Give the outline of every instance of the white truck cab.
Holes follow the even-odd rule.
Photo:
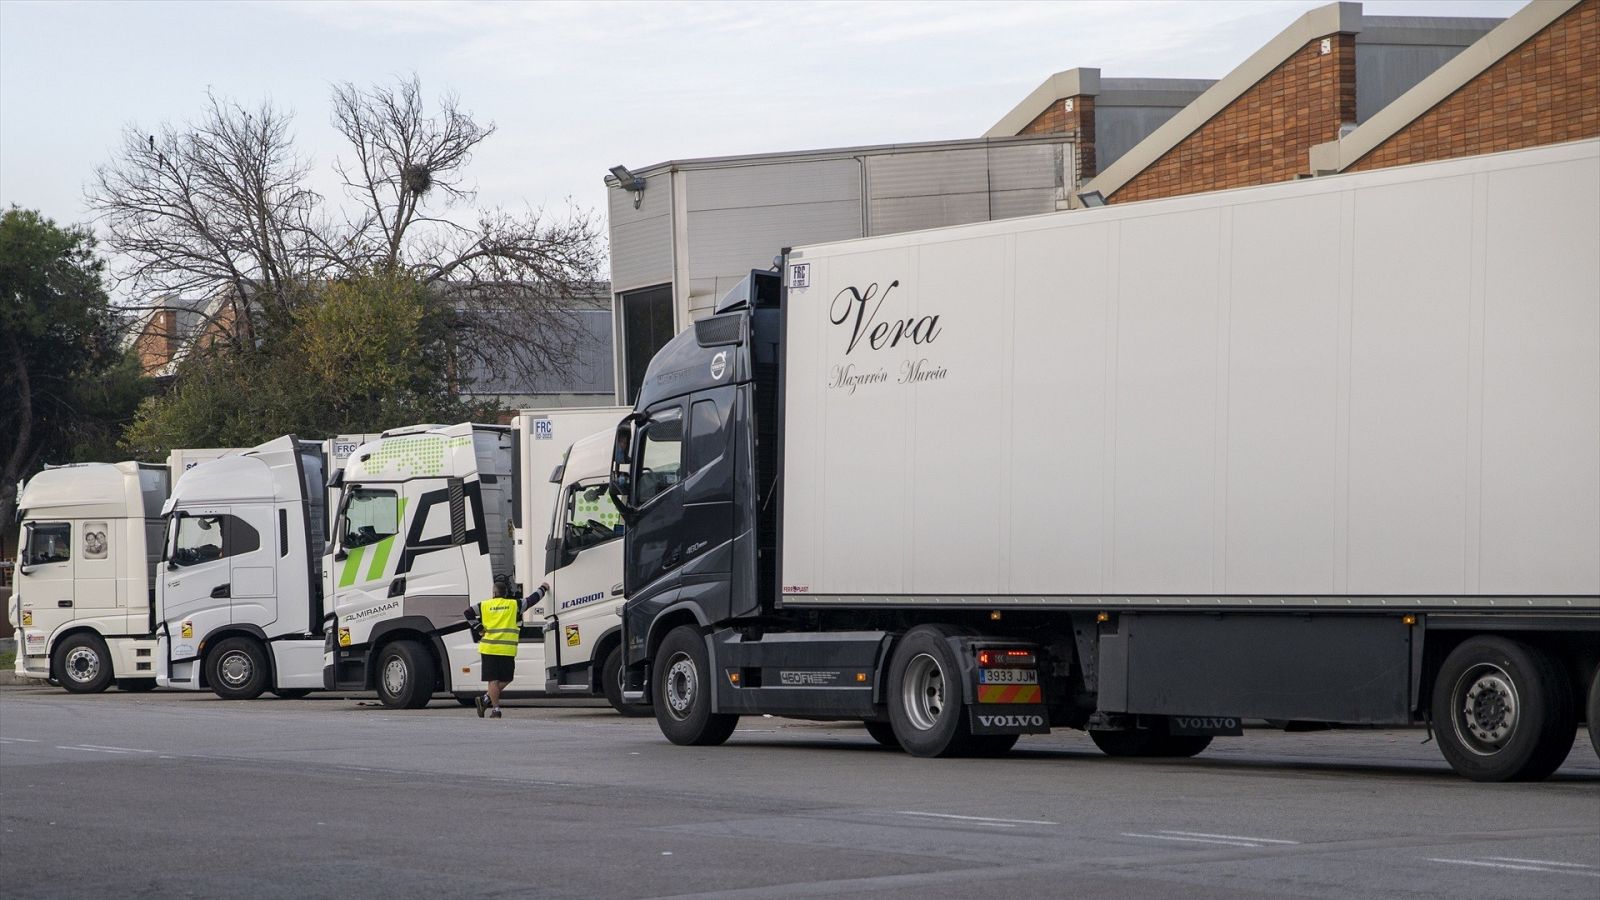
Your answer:
[[[268,690],[282,696],[296,696],[321,686],[322,565],[327,521],[327,456],[324,443],[285,436],[241,453],[204,462],[183,473],[163,510],[168,522],[156,587],[158,683],[164,687],[198,690],[208,688],[225,699],[251,699]]]
[[[622,667],[621,625],[624,522],[609,494],[608,487],[614,440],[615,420],[609,429],[574,442],[551,480],[560,487],[546,544],[545,563],[550,592],[546,600],[548,623],[545,635],[546,691],[553,694],[603,694],[613,707],[625,715],[649,715],[649,706],[623,705],[619,678]]]
[[[18,496],[19,517],[22,524],[21,550],[9,616],[20,637],[15,669],[21,676],[56,680],[71,693],[99,692],[114,682],[125,691],[154,688],[154,641],[151,637],[151,571],[160,549],[161,507],[169,494],[170,476],[166,467],[131,462],[78,464],[47,468],[28,480]]]

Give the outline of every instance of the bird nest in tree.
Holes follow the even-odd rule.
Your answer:
[[[401,172],[401,176],[404,188],[409,192],[419,196],[427,193],[434,183],[431,171],[425,166],[418,164],[404,166]]]

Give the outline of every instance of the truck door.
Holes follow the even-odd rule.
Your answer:
[[[104,520],[85,520],[74,523],[77,527],[75,560],[73,564],[73,593],[74,619],[105,618],[118,607],[117,586],[117,545],[121,536],[113,533],[111,525],[124,523]]]
[[[352,486],[347,492],[337,535],[337,550],[333,558],[333,574],[335,581],[335,606],[342,609],[349,605],[381,600],[388,595],[399,555],[394,552],[400,531],[405,502],[396,489],[391,487]]]
[[[283,548],[278,543],[285,538],[274,519],[271,507],[263,504],[233,506],[224,524],[225,547],[229,570],[232,624],[251,624],[264,627],[273,624],[278,617],[276,595],[276,558]]]
[[[26,606],[32,611],[23,624],[45,629],[52,628],[51,623],[64,621],[73,617],[74,598],[73,523],[65,521],[37,521],[26,523],[20,573],[26,580],[18,586]],[[31,652],[44,652],[42,647]]]
[[[203,510],[174,512],[169,524],[166,561],[158,571],[161,578],[161,618],[169,624],[175,640],[203,639],[207,632],[230,621],[232,585],[227,555],[229,514],[227,507],[208,507]]]
[[[550,589],[544,605],[552,621],[546,642],[548,659],[557,660],[562,667],[591,661],[598,638],[620,624],[615,608],[622,599],[623,522],[607,491],[607,478],[600,477],[569,484],[563,492],[547,559]]]
[[[675,401],[650,410],[634,441],[629,503],[640,511],[632,524],[632,538],[626,542],[625,579],[631,599],[643,599],[677,585],[677,571],[684,559],[683,498],[678,488],[683,466],[684,425],[682,403]]]

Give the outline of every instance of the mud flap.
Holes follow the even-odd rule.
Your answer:
[[[968,706],[969,725],[971,733],[978,735],[1020,734],[1046,734],[1050,732],[1048,709],[1042,705],[993,704],[976,704]]]

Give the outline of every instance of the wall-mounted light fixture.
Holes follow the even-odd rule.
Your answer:
[[[623,165],[613,166],[609,171],[617,180],[621,188],[632,192],[634,197],[634,208],[638,209],[642,202],[643,193],[647,185],[644,178],[633,173]]]
[[[1102,207],[1106,205],[1106,201],[1100,191],[1090,191],[1077,194],[1079,200],[1085,207],[1089,208]]]

